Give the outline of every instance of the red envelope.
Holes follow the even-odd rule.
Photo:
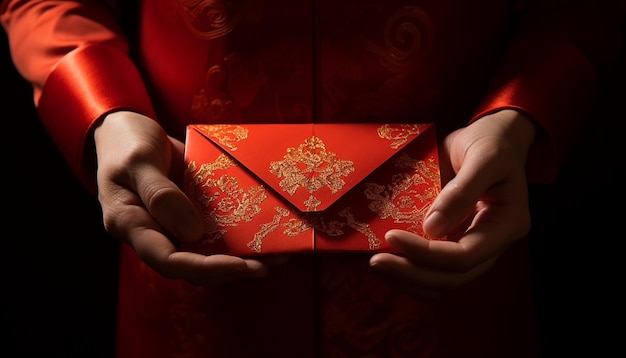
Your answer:
[[[305,252],[397,252],[384,239],[385,232],[391,229],[402,229],[427,237],[422,230],[423,216],[441,188],[436,136],[434,124],[263,124],[191,125],[187,127],[185,157],[186,165],[184,190],[204,213],[205,234],[201,243],[182,246],[183,250],[209,254],[223,253],[240,256]]]

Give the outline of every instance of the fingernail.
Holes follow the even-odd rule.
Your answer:
[[[426,233],[435,237],[441,237],[445,235],[448,229],[449,225],[449,221],[444,215],[437,211],[435,211],[429,215],[426,219],[423,224],[423,228]]]
[[[262,263],[257,261],[251,260],[250,260],[246,262],[249,272],[251,272],[253,277],[263,277],[268,274],[267,273],[267,267]]]
[[[375,259],[371,260],[370,260],[369,264],[371,268],[383,272],[389,272],[389,268],[384,264]]]

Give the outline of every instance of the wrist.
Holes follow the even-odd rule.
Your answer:
[[[524,160],[525,160],[530,149],[535,140],[537,130],[535,122],[528,116],[522,112],[512,109],[504,109],[491,115],[496,116],[499,123],[503,125],[503,134],[509,140],[512,145],[520,150],[520,154]]]

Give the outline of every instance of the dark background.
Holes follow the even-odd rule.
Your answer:
[[[105,234],[101,221],[101,212],[95,198],[83,190],[38,120],[33,104],[31,87],[16,72],[9,57],[6,36],[2,31],[0,43],[0,153],[2,160],[2,223],[0,301],[1,307],[0,356],[8,358],[35,357],[69,357],[74,358],[113,357],[113,349],[115,316],[118,242]]]
[[[106,235],[102,227],[100,210],[95,198],[82,189],[39,122],[33,105],[31,88],[16,72],[11,62],[4,34],[0,37],[0,110],[3,199],[1,250],[2,276],[0,302],[2,309],[0,355],[4,357],[113,357],[118,242]],[[622,53],[622,66],[607,78],[602,95],[557,186],[531,186],[531,204],[534,209],[532,239],[535,287],[542,335],[547,357],[582,356],[599,357],[624,355],[623,332],[623,291],[625,258],[621,251],[626,237],[623,169],[626,137],[622,128],[626,118],[626,56]]]

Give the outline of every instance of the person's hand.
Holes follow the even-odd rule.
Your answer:
[[[440,238],[445,236],[447,240],[428,240],[412,233],[399,230],[391,230],[386,233],[386,238],[391,246],[401,251],[403,255],[380,253],[371,257],[370,266],[409,282],[426,293],[438,293],[464,285],[475,279],[491,268],[501,253],[515,241],[526,236],[530,229],[530,217],[525,169],[526,155],[535,135],[534,125],[527,117],[513,110],[503,110],[480,119],[446,137],[441,146],[440,153],[442,177],[443,184],[450,178],[426,214],[423,227],[428,235]]]
[[[192,203],[175,182],[180,182],[184,168],[183,157],[184,145],[179,141],[167,136],[158,123],[148,117],[132,112],[120,111],[109,114],[93,132],[96,147],[98,198],[102,208],[105,229],[111,235],[129,244],[145,263],[164,276],[173,279],[182,279],[194,284],[211,284],[238,279],[264,276],[268,267],[261,261],[223,255],[206,256],[177,250],[177,242],[195,242],[201,239],[203,227],[200,214]],[[170,173],[176,173],[180,177],[170,179]]]

